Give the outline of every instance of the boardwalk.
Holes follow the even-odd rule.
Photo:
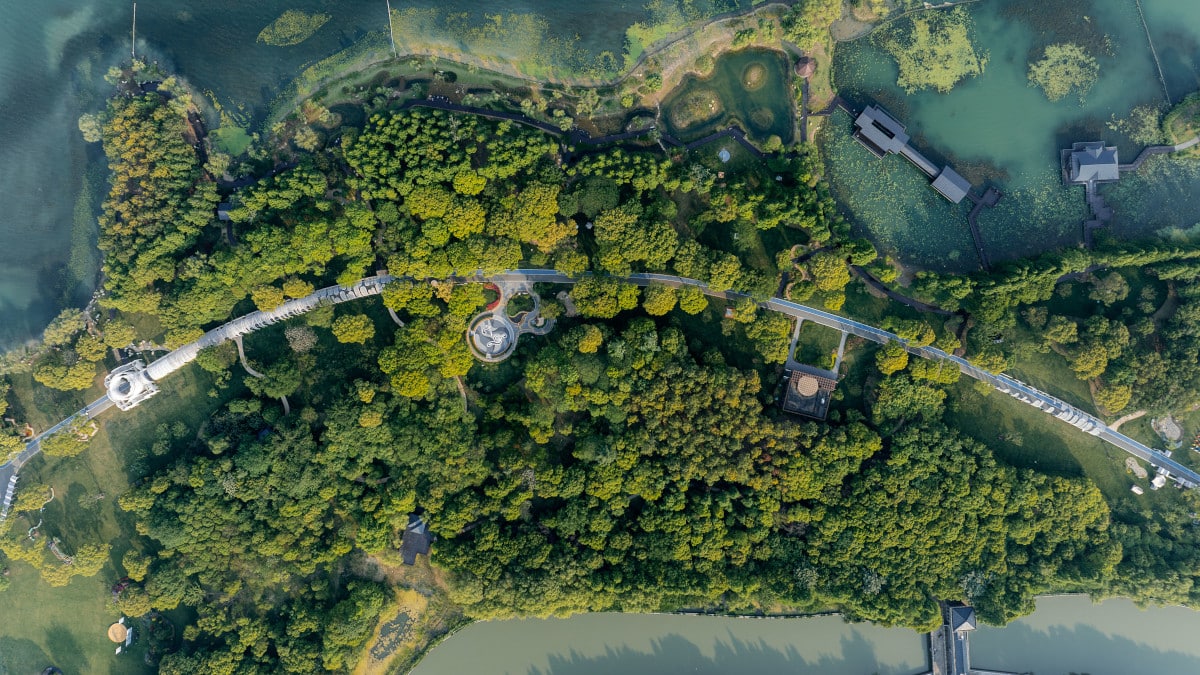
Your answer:
[[[822,310],[777,298],[758,303],[766,309],[825,326],[881,344],[896,342],[915,356],[951,363],[963,373],[1110,444],[1169,473],[1170,477],[1186,488],[1200,486],[1200,475],[1157,450],[1144,445],[1108,427],[1099,419],[1029,385],[1002,374],[994,374],[977,367],[965,359],[930,346],[913,347],[893,333]],[[201,349],[253,332],[261,328],[322,306],[378,295],[394,277],[379,274],[347,286],[333,286],[321,289],[304,298],[289,301],[274,310],[254,312],[211,330],[198,340],[173,351],[150,364],[144,371],[157,383],[194,359]],[[0,486],[6,486],[20,467],[39,452],[41,441],[66,427],[77,416],[93,418],[118,403],[106,395],[89,404],[75,415],[47,430],[31,441],[17,459],[0,466]],[[484,282],[518,284],[546,283],[573,284],[579,280],[552,269],[523,269],[488,275],[479,273],[451,278],[457,282]],[[707,295],[728,302],[751,297],[734,291],[715,291],[701,281],[671,275],[639,273],[628,276],[626,280],[642,287],[656,282],[677,288],[693,286]]]

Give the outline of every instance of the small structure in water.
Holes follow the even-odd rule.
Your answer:
[[[977,629],[977,621],[974,609],[970,606],[960,602],[941,603],[942,625],[929,635],[930,658],[931,670],[923,675],[1018,675],[1013,673],[971,668],[969,652],[969,633]]]
[[[1074,143],[1070,150],[1061,151],[1064,181],[1070,184],[1089,184],[1115,182],[1119,179],[1118,149],[1114,146],[1105,146],[1102,141]]]
[[[930,185],[940,194],[952,203],[958,204],[968,195],[972,186],[969,182],[949,166],[943,166],[939,171],[938,166],[924,156],[909,143],[910,137],[906,131],[906,127],[879,106],[869,106],[859,114],[854,123],[856,130],[852,136],[876,156],[881,159],[888,154],[901,154],[934,181]]]

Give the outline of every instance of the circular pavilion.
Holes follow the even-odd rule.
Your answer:
[[[476,317],[468,327],[466,339],[469,347],[476,358],[486,362],[500,362],[510,356],[515,349],[519,329],[503,313],[487,312]]]
[[[128,634],[128,630],[126,626],[118,622],[119,623],[114,623],[107,629],[107,638],[114,643],[122,644],[126,641]]]

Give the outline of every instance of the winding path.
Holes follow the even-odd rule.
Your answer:
[[[816,323],[881,344],[897,342],[914,356],[951,363],[965,374],[1127,452],[1136,457],[1168,472],[1171,477],[1185,487],[1200,486],[1200,475],[1157,450],[1132,439],[1107,426],[1102,420],[1036,388],[1003,374],[994,374],[972,364],[965,359],[930,346],[912,347],[897,335],[851,319],[779,298],[758,303],[765,308],[795,318]],[[175,350],[150,364],[145,370],[156,383],[192,361],[202,349],[235,339],[269,325],[307,312],[318,307],[379,295],[387,284],[397,279],[388,274],[365,278],[352,285],[323,288],[306,297],[288,301],[271,311],[256,311],[210,330],[198,340]],[[16,459],[0,466],[0,489],[9,484],[20,468],[40,451],[42,441],[67,426],[80,416],[93,418],[115,404],[105,395],[33,439]],[[549,269],[518,269],[495,274],[478,273],[448,279],[457,283],[531,284],[535,283],[574,284],[580,279]],[[750,297],[739,292],[713,290],[701,281],[672,275],[641,273],[628,276],[626,280],[639,286],[661,283],[674,288],[696,287],[709,296],[727,301],[734,301]],[[0,521],[8,514],[6,502]]]

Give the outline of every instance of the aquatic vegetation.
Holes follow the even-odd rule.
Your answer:
[[[961,271],[977,269],[979,264],[969,232],[966,219],[969,203],[953,205],[932,190],[926,177],[904,159],[893,154],[879,161],[851,137],[850,121],[845,114],[837,113],[822,130],[821,146],[833,194],[855,225],[855,231],[869,237],[879,250],[906,264],[936,270]]]
[[[970,14],[960,7],[948,12],[923,12],[883,33],[877,38],[882,47],[892,55],[899,67],[898,85],[910,93],[929,88],[946,93],[964,78],[982,74],[988,59],[987,53],[977,53],[972,42],[974,24]]]
[[[708,88],[702,88],[690,91],[681,96],[670,108],[669,114],[673,126],[684,129],[710,121],[724,112],[724,106],[716,92]]]
[[[1200,134],[1200,91],[1191,94],[1173,108],[1163,120],[1162,131],[1171,143],[1180,143]],[[1185,156],[1200,156],[1199,146],[1195,146],[1185,152]]]
[[[1134,142],[1141,145],[1154,145],[1160,143],[1163,138],[1163,126],[1160,121],[1161,115],[1159,108],[1152,105],[1141,105],[1133,108],[1127,117],[1118,119],[1114,114],[1112,119],[1106,126],[1112,130],[1125,135]]]
[[[1081,46],[1071,43],[1047,45],[1042,59],[1029,65],[1028,78],[1031,84],[1041,88],[1049,100],[1057,101],[1075,92],[1082,102],[1098,78],[1099,66],[1096,59],[1087,54]]]
[[[308,13],[297,10],[287,10],[259,33],[257,41],[274,46],[292,46],[300,44],[309,38],[332,17],[328,14]]]

